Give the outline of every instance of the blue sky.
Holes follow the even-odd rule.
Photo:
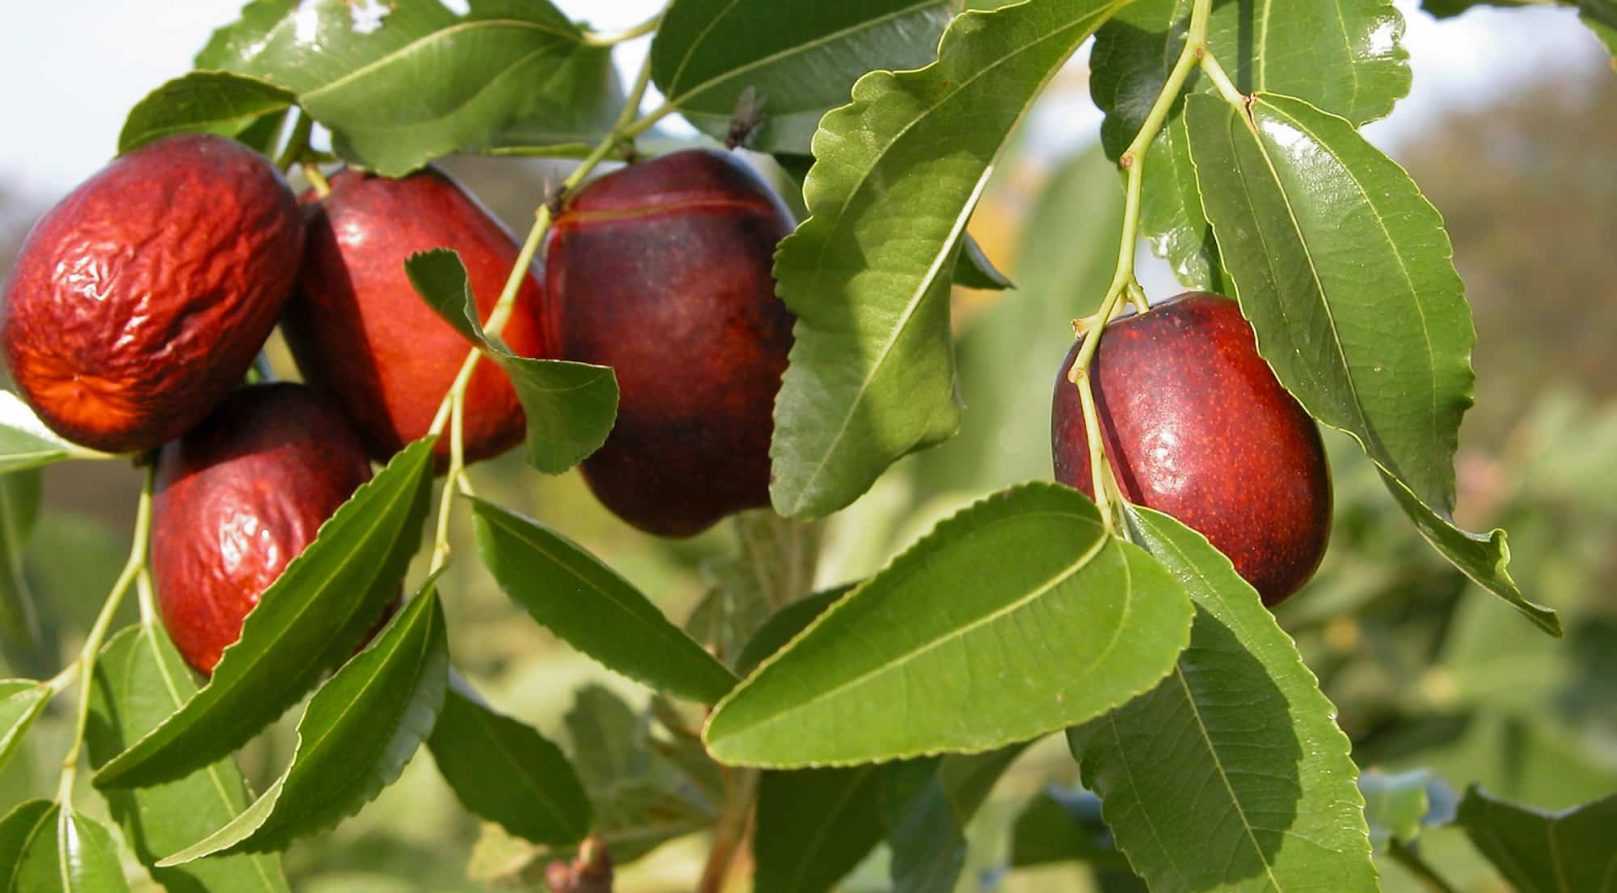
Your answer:
[[[13,4],[0,35],[0,83],[8,84],[7,126],[0,142],[0,186],[30,203],[49,203],[93,172],[111,156],[125,111],[153,87],[183,72],[212,29],[234,18],[242,0],[164,0],[155,3],[118,0],[56,0]],[[1569,11],[1550,9],[1502,12],[1479,10],[1440,25],[1415,10],[1415,0],[1398,0],[1410,21],[1407,39],[1415,68],[1415,90],[1388,121],[1373,125],[1372,136],[1391,143],[1441,107],[1480,102],[1528,78],[1553,77],[1600,54],[1600,48]],[[1035,143],[1052,148],[1093,139],[1095,118],[1085,102],[1070,108],[1047,108],[1033,120]],[[558,0],[561,7],[604,31],[636,23],[654,12],[661,0]],[[646,50],[644,41],[621,49],[620,65],[635,67]]]

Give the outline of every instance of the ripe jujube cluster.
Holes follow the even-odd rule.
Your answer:
[[[117,159],[44,216],[25,242],[0,304],[0,344],[17,389],[48,426],[69,439],[107,452],[158,452],[151,555],[162,619],[183,656],[200,672],[210,673],[259,598],[382,459],[426,433],[472,344],[417,297],[403,270],[410,254],[445,246],[459,253],[483,317],[492,312],[519,253],[510,235],[449,177],[429,169],[396,181],[347,170],[333,176],[329,194],[296,200],[274,167],[254,152],[221,137],[189,134],[158,141]],[[611,364],[620,378],[619,425],[584,475],[604,503],[631,524],[661,535],[691,535],[738,509],[767,504],[772,405],[791,343],[792,317],[775,297],[770,265],[775,244],[794,224],[778,197],[743,165],[721,152],[681,152],[600,178],[560,210],[548,245],[549,296],[532,270],[525,271],[503,339],[518,354]],[[486,362],[468,383],[463,426],[468,461],[494,456],[522,440],[523,410],[504,372]],[[238,386],[279,319],[308,385]]]

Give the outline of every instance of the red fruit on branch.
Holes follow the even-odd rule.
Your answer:
[[[38,221],[21,248],[3,300],[0,345],[18,390],[49,427],[72,441],[104,451],[129,452],[154,448],[194,426],[241,380],[280,316],[303,251],[303,225],[294,197],[267,160],[235,142],[215,136],[191,135],[163,139],[121,157],[81,185]]]
[[[456,183],[437,171],[426,170],[397,181],[347,170],[331,177],[331,193],[312,208],[307,251],[297,294],[289,305],[284,330],[300,368],[311,385],[330,392],[357,428],[373,458],[383,460],[428,431],[437,409],[473,345],[422,301],[407,278],[403,264],[411,254],[441,247],[457,251],[467,270],[481,318],[486,320],[497,302],[520,250],[508,232]],[[510,381],[496,364],[485,362],[474,372],[465,398],[464,441],[467,462],[495,456],[522,441],[525,431],[523,411]],[[522,281],[515,312],[500,336],[516,354],[538,356],[544,339],[537,314],[541,287],[530,272]],[[436,445],[440,461],[449,453],[449,437]]]
[[[1332,498],[1329,472],[1317,425],[1279,382],[1257,351],[1253,332],[1234,301],[1207,293],[1187,293],[1107,326],[1091,367],[1091,379],[1107,457],[1118,484],[1131,502],[1166,512],[1207,537],[1272,607],[1293,593],[1313,574],[1325,552],[1330,528]],[[1056,479],[1094,496],[1087,436],[1079,394],[1066,376],[1082,343],[1080,339],[1060,367],[1053,400],[1052,443]]]
[[[773,406],[792,342],[793,316],[775,295],[772,267],[775,244],[795,227],[782,201],[745,164],[727,153],[691,150],[630,166],[589,184],[560,213],[548,237],[545,314],[555,354],[565,359],[612,366],[622,394],[616,425],[605,445],[582,464],[586,481],[603,504],[632,525],[653,534],[691,536],[735,511],[768,504]]]
[[[245,388],[230,395],[199,427],[161,449],[158,460],[151,544],[151,562],[161,615],[168,633],[190,666],[210,674],[225,648],[239,639],[244,618],[291,560],[313,541],[319,528],[371,473],[364,447],[341,413],[315,392],[301,385],[283,383]]]

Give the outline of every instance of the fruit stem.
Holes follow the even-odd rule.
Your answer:
[[[58,798],[64,807],[70,804],[79,759],[87,726],[96,658],[125,595],[145,571],[150,530],[155,473],[155,463],[147,466],[144,484],[139,498],[130,554],[124,567],[111,590],[81,649],[78,663],[81,686],[74,736],[69,750],[63,761]]]
[[[583,38],[584,45],[594,47],[610,47],[648,35],[656,31],[661,23],[664,13],[660,13],[643,22],[629,28],[613,32],[603,32],[585,31]]]
[[[631,138],[625,135],[643,101],[651,80],[651,61],[648,55],[611,130],[563,181],[557,191],[536,209],[534,222],[521,248],[495,305],[483,327],[487,337],[496,338],[514,314],[517,296],[551,225],[555,208],[560,208],[585,179],[615,151]],[[445,476],[436,529],[432,569],[440,569],[449,558],[448,527],[453,496],[457,491],[470,490],[464,483],[463,423],[465,392],[482,356],[481,348],[473,347],[468,353],[449,390],[444,396],[429,430],[432,435],[442,435],[446,425],[451,425],[451,460]]]
[[[760,773],[755,769],[733,768],[726,767],[721,770],[725,785],[726,794],[723,808],[715,826],[713,842],[697,888],[698,893],[719,893],[723,890],[737,853],[741,850],[751,830],[754,805]]]
[[[296,116],[294,128],[284,148],[274,163],[283,172],[288,171],[303,158],[308,148],[314,120],[297,108],[291,113]]]
[[[318,164],[311,162],[304,162],[302,166],[302,171],[309,184],[319,198],[323,199],[330,195],[331,189],[329,182],[319,168]]]
[[[1085,415],[1096,501],[1108,533],[1117,531],[1104,482],[1109,472],[1088,375],[1106,326],[1120,313],[1124,296],[1139,301],[1145,300],[1135,275],[1135,258],[1138,247],[1140,216],[1146,160],[1150,147],[1160,133],[1192,72],[1209,60],[1206,41],[1212,0],[1194,0],[1185,45],[1137,134],[1119,158],[1119,164],[1126,172],[1126,199],[1116,272],[1096,313],[1080,322],[1086,335],[1067,377],[1078,387]]]

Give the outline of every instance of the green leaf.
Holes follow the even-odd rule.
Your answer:
[[[709,750],[719,762],[781,768],[880,761],[948,751],[981,752],[1028,739],[1104,714],[1158,683],[1185,645],[1192,611],[1182,585],[1139,548],[1105,534],[1093,504],[1075,490],[1050,484],[1028,484],[994,495],[951,518],[826,612],[719,704],[704,731]]]
[[[1612,847],[1612,829],[1617,826],[1617,794],[1560,813],[1547,813],[1496,799],[1473,786],[1460,803],[1456,822],[1479,850],[1520,893],[1566,893],[1570,891],[1608,890],[1617,872],[1617,848]]]
[[[18,396],[9,391],[0,391],[0,475],[40,467],[71,458],[105,458],[103,454],[75,445],[51,431]]]
[[[788,605],[769,618],[751,637],[741,651],[736,663],[739,673],[750,673],[760,663],[784,647],[805,629],[821,614],[854,588],[854,583],[813,594]]]
[[[1217,97],[1190,96],[1186,114],[1198,176],[1236,296],[1257,334],[1259,349],[1286,388],[1320,421],[1351,434],[1381,469],[1395,497],[1427,539],[1471,578],[1503,598],[1547,631],[1560,635],[1555,612],[1527,601],[1507,574],[1508,548],[1502,530],[1485,538],[1460,531],[1451,521],[1455,490],[1453,460],[1461,418],[1473,401],[1472,351],[1475,332],[1440,216],[1402,169],[1363,139],[1349,122],[1294,98],[1259,94],[1244,115]]]
[[[854,767],[763,772],[758,793],[755,889],[787,893],[827,893],[881,842],[885,830],[879,804],[883,766],[870,765]]]
[[[787,516],[822,516],[847,505],[863,493],[894,460],[953,435],[960,422],[949,323],[949,281],[961,248],[965,228],[1003,143],[1044,85],[1078,46],[1126,0],[1036,0],[997,11],[963,13],[948,27],[936,63],[916,72],[868,74],[855,85],[852,104],[826,114],[814,139],[815,163],[804,190],[811,217],[781,243],[774,267],[780,296],[798,316],[791,360],[776,404],[771,495],[776,510]]]
[[[366,649],[345,664],[312,698],[298,726],[298,745],[288,769],[245,811],[195,844],[160,861],[159,866],[180,865],[212,855],[284,849],[293,839],[326,830],[355,813],[396,780],[423,740],[430,734],[445,696],[448,667],[447,632],[433,577]]]
[[[43,490],[43,474],[38,468],[0,475],[0,650],[14,669],[26,669],[44,674],[50,670],[37,664],[43,663],[41,652],[44,642],[35,601],[25,570],[25,556],[41,506]]]
[[[1039,793],[1021,812],[1013,826],[1010,864],[1014,867],[1025,867],[1074,860],[1127,871],[1127,862],[1117,850],[1110,831],[1102,819],[1102,807],[1098,798],[1084,790],[1071,791],[1057,787],[1048,787]]]
[[[128,889],[119,860],[115,841],[101,825],[71,809],[51,803],[42,811],[33,802],[24,805],[7,817],[6,824],[33,819],[20,857],[11,871],[11,886],[4,889],[20,893],[126,893]],[[10,829],[0,829],[0,838],[5,837]]]
[[[30,800],[17,805],[0,820],[0,893],[13,893],[16,889],[16,873],[22,861],[22,856],[32,838],[46,827],[54,818],[57,808],[55,804],[46,800]]]
[[[576,767],[589,794],[595,815],[594,833],[606,844],[615,862],[621,865],[640,857],[666,841],[712,827],[720,807],[700,782],[653,745],[649,721],[604,687],[589,684],[576,692],[574,705],[565,718]]]
[[[20,746],[33,722],[51,698],[52,692],[47,684],[31,680],[12,679],[0,681],[0,768],[4,767],[11,757]]]
[[[234,138],[240,137],[263,118],[285,111],[294,103],[292,94],[271,84],[227,72],[194,71],[179,78],[168,81],[141,100],[129,113],[119,138],[118,150],[121,155],[163,137],[183,133],[207,133]],[[266,153],[270,146],[254,145],[255,149]]]
[[[251,801],[245,780],[233,760],[227,757],[181,779],[143,789],[112,789],[103,792],[112,815],[121,827],[125,841],[157,882],[175,893],[202,893],[209,890],[262,891],[266,893],[289,890],[278,856],[265,854],[222,857],[175,868],[154,868],[158,860],[234,819]],[[124,629],[110,639],[97,659],[86,742],[91,762],[98,767],[139,738],[180,707],[198,689],[191,672],[165,634],[153,624]]]
[[[473,501],[480,554],[501,587],[539,622],[575,647],[614,670],[661,691],[667,691],[705,703],[714,703],[732,688],[736,680],[729,671],[663,615],[650,600],[616,572],[567,538],[491,503],[478,499]]]
[[[1244,92],[1265,91],[1296,96],[1359,124],[1385,116],[1412,83],[1407,51],[1401,45],[1404,23],[1391,0],[1244,0],[1215,5],[1209,23],[1209,48]],[[1119,158],[1144,121],[1184,46],[1192,0],[1137,0],[1098,33],[1092,57],[1091,95],[1106,115],[1101,139],[1111,159]],[[1142,230],[1186,285],[1222,292],[1222,273],[1192,165],[1180,104],[1145,158],[1148,169],[1141,209]],[[1193,91],[1211,92],[1211,83],[1192,77]]]
[[[226,70],[266,82],[294,94],[302,109],[333,132],[336,151],[387,176],[400,176],[437,157],[457,151],[485,149],[504,144],[531,145],[592,141],[609,127],[622,100],[608,47],[585,46],[582,33],[549,3],[538,0],[471,0],[467,14],[459,15],[437,0],[403,0],[362,9],[344,0],[260,0],[245,7],[241,20],[217,32],[198,58],[199,67]]]
[[[940,36],[951,15],[948,0],[832,0],[816,3],[780,3],[775,0],[677,0],[667,10],[650,52],[654,83],[688,121],[714,138],[725,140],[743,94],[750,89],[762,101],[763,123],[747,144],[758,151],[807,153],[823,113],[845,103],[857,78],[874,69],[917,69],[933,61]]]
[[[965,830],[1001,776],[1024,750],[1026,745],[1014,745],[1000,750],[968,755],[947,755],[942,757],[890,765],[884,768],[884,809],[892,857],[890,869],[894,893],[918,893],[954,890],[966,863],[968,845]]]
[[[1069,743],[1082,768],[1086,786],[1101,796],[1106,820],[1131,865],[1155,892],[1224,890],[1327,890],[1343,893],[1379,890],[1349,740],[1334,723],[1335,711],[1289,638],[1229,562],[1200,536],[1167,516],[1144,508],[1127,509],[1132,535],[1187,588],[1198,609],[1189,644],[1173,673],[1151,693],[1098,720],[1068,731]]]
[[[240,641],[226,649],[209,682],[173,714],[100,769],[95,780],[99,786],[142,786],[181,777],[234,751],[303,696],[326,671],[345,662],[371,631],[389,604],[395,600],[411,557],[417,549],[430,495],[432,437],[408,445],[341,507],[321,528],[315,541],[290,563],[245,620]]]
[[[411,255],[406,262],[406,272],[420,296],[440,315],[501,366],[509,378],[523,407],[526,420],[526,454],[529,464],[545,473],[558,474],[569,469],[602,446],[615,424],[619,395],[615,374],[609,367],[567,361],[530,359],[514,354],[501,342],[484,334],[466,271],[457,253],[446,248]]]
[[[962,241],[962,248],[956,266],[953,281],[955,285],[974,289],[999,291],[1015,288],[1015,283],[996,267],[976,239],[967,232]]]
[[[1446,824],[1453,820],[1457,798],[1451,789],[1427,769],[1389,774],[1367,769],[1360,777],[1359,786],[1365,800],[1365,812],[1373,848],[1378,852],[1384,851],[1390,842],[1412,844],[1424,827]]]
[[[591,808],[581,781],[561,750],[530,727],[491,710],[461,678],[452,674],[443,707],[428,744],[440,772],[467,810],[527,840],[550,844],[578,843],[591,829]]]

